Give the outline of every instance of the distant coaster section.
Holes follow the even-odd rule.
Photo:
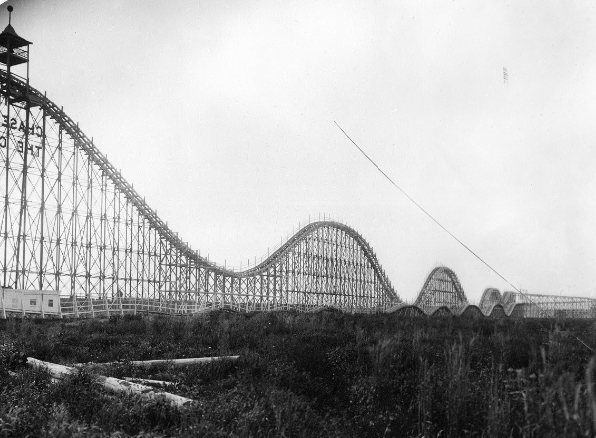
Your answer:
[[[451,269],[441,266],[433,269],[427,278],[414,304],[426,313],[430,314],[443,307],[452,312],[457,313],[467,305],[468,301],[458,278],[456,274]]]
[[[413,304],[400,303],[386,310],[386,312],[412,316],[440,316],[457,315],[467,317],[480,317],[503,318],[507,317],[520,318],[596,318],[596,299],[584,297],[575,297],[524,293],[507,291],[502,294],[497,288],[486,288],[478,305],[469,303],[457,275],[450,269],[444,266],[440,266],[433,269],[427,278],[417,298]]]

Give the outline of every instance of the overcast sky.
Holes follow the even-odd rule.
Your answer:
[[[596,4],[588,1],[492,1],[356,1],[263,0],[233,1],[17,0],[3,3],[0,24],[8,23],[6,4],[15,6],[11,22],[19,35],[31,41],[31,84],[64,108],[165,222],[193,247],[218,262],[234,266],[267,252],[305,221],[326,213],[354,228],[370,242],[401,298],[413,300],[431,269],[441,263],[456,271],[470,301],[478,300],[485,286],[511,289],[414,206],[367,161],[336,127],[334,120],[374,159],[389,176],[451,231],[515,285],[535,293],[596,296],[596,50]],[[503,67],[508,71],[509,82],[504,84]]]

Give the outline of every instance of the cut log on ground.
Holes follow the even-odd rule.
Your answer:
[[[172,404],[179,407],[186,406],[194,402],[194,400],[166,392],[162,391],[157,391],[153,388],[148,386],[130,382],[116,378],[99,375],[95,377],[96,381],[106,389],[113,392],[120,392],[136,394],[146,399],[153,399],[162,397]],[[34,358],[28,357],[27,362],[30,366],[47,369],[52,377],[58,379],[63,379],[68,375],[76,371],[76,368],[69,367],[62,365],[42,361]]]
[[[128,377],[124,377],[124,380],[135,383],[152,385],[171,386],[175,386],[176,384],[172,382],[157,380],[138,378]]]
[[[176,367],[181,366],[185,366],[197,364],[205,364],[220,361],[236,361],[240,356],[220,356],[218,357],[190,358],[178,359],[149,360],[143,361],[118,362],[98,363],[82,363],[73,365],[76,367],[102,367],[115,365],[128,364],[139,367],[149,367],[155,365],[171,365]]]
[[[192,358],[181,359],[159,360],[135,361],[131,361],[130,363],[135,366],[144,367],[149,367],[153,365],[163,365],[170,364],[174,366],[185,366],[197,364],[205,364],[214,362],[219,361],[233,361],[237,360],[240,356],[222,356],[218,357]]]

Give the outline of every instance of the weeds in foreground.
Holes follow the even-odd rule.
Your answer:
[[[0,436],[162,436],[409,437],[529,437],[594,436],[596,432],[596,363],[585,348],[568,337],[566,328],[583,333],[584,338],[596,346],[596,331],[589,321],[570,321],[565,326],[542,320],[503,321],[456,318],[399,318],[391,315],[363,316],[325,312],[317,315],[284,313],[242,315],[218,313],[189,318],[161,317],[119,317],[104,321],[46,321],[16,320],[0,321]],[[56,384],[42,371],[24,368],[23,359],[26,355],[53,362],[67,363],[119,361],[105,372],[115,377],[137,377],[174,382],[173,392],[197,400],[196,405],[176,411],[161,400],[145,401],[132,396],[111,395],[95,384],[92,374],[82,371]],[[207,356],[241,354],[240,361],[181,368],[166,366],[143,369],[132,367],[129,360]]]

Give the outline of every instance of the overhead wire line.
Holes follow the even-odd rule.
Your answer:
[[[336,121],[334,121],[335,125],[339,128],[349,141],[365,156],[387,180],[405,196],[436,224],[448,234],[469,252],[503,280],[512,287],[523,297],[539,309],[546,315],[548,315],[546,311],[507,279],[475,252],[464,243],[417,202],[385,173],[376,163],[346,132]],[[591,351],[594,352],[596,351],[575,335],[570,332],[577,340]]]

